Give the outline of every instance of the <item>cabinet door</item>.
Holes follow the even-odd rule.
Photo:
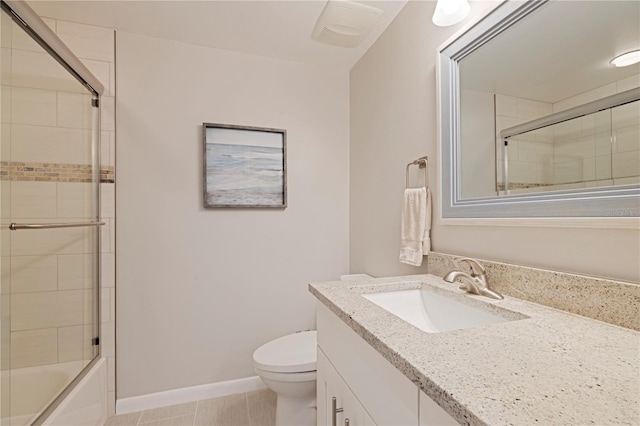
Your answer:
[[[327,405],[328,393],[326,388],[327,376],[326,358],[318,346],[317,351],[317,393],[316,391],[317,399],[317,426],[328,426],[328,409],[331,407]]]
[[[419,426],[456,426],[460,424],[434,401],[430,398],[422,391],[420,391],[419,412]]]
[[[341,425],[345,422],[343,416],[344,410],[344,391],[346,387],[342,383],[341,378],[322,350],[318,347],[317,360],[317,426],[334,426]],[[333,412],[335,407],[338,411],[335,416],[335,425],[333,421],[334,417]],[[335,403],[332,399],[335,398]]]
[[[318,409],[317,414],[317,426],[375,426],[375,423],[343,380],[324,353],[318,347],[317,366],[317,405]],[[335,407],[337,413],[333,413]]]
[[[382,425],[405,426],[416,426],[418,422],[418,388],[395,367],[324,305],[319,301],[317,310],[318,345],[333,365],[349,388],[353,392],[375,422]]]
[[[338,423],[338,426],[375,426],[375,423],[360,402],[350,390],[347,388],[343,395],[345,410],[343,423]],[[347,423],[347,419],[350,421]]]

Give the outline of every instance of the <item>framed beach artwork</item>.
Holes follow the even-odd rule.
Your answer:
[[[231,207],[246,208],[250,207],[267,208],[287,208],[286,173],[286,130],[267,128],[203,123],[204,155],[204,208],[220,208]]]

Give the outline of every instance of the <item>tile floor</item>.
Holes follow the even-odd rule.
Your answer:
[[[261,390],[187,403],[153,409],[145,411],[125,414],[111,417],[107,419],[105,426],[226,426],[273,426],[275,422],[276,394],[268,389]]]

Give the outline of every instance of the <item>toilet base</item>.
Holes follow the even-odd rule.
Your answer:
[[[297,398],[280,395],[278,395],[277,401],[275,426],[312,426],[316,425],[316,415],[317,407],[315,395],[311,398]]]

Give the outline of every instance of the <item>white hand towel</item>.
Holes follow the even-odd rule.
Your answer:
[[[425,230],[422,245],[423,256],[429,255],[428,254],[431,249],[431,243],[430,234],[432,218],[431,197],[431,193],[429,188],[427,186],[426,191],[426,207]]]
[[[415,266],[420,266],[423,259],[423,253],[427,253],[430,248],[430,243],[429,234],[431,225],[430,222],[431,217],[430,210],[430,193],[425,187],[420,188],[411,188],[405,189],[403,211],[401,229],[401,249],[399,258],[400,262]]]

